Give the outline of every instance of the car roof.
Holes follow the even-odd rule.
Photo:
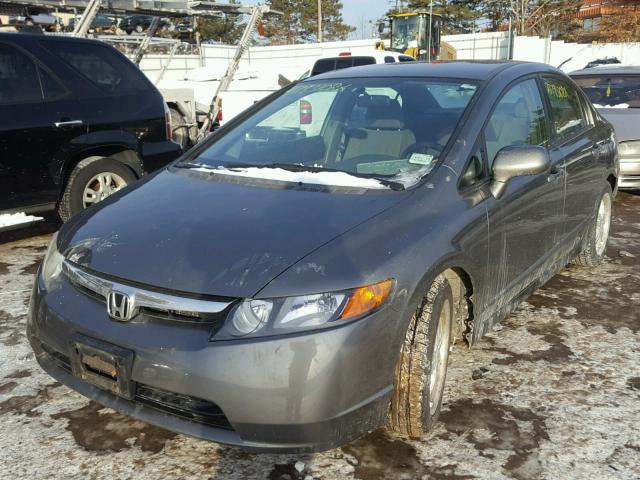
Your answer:
[[[368,65],[333,71],[312,77],[308,80],[349,78],[360,77],[418,77],[447,78],[456,78],[482,81],[490,78],[500,72],[522,65],[524,69],[519,69],[521,74],[549,71],[558,72],[558,70],[546,64],[515,61],[451,61],[449,62],[414,62]]]
[[[589,76],[612,75],[619,75],[640,74],[640,66],[618,65],[605,65],[601,66],[596,66],[591,68],[578,70],[569,73],[570,76]]]
[[[95,43],[103,44],[105,43],[98,40],[63,35],[47,35],[40,33],[7,32],[0,32],[0,40],[10,40],[18,43],[21,38],[36,40],[40,42],[45,41],[50,41],[61,40],[73,42],[97,44]]]

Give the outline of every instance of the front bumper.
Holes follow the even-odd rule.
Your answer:
[[[640,157],[622,157],[620,160],[620,168],[619,189],[640,189]]]
[[[148,318],[141,314],[129,323],[115,322],[108,317],[103,303],[80,292],[63,279],[54,292],[45,292],[38,280],[33,288],[26,332],[41,367],[63,384],[100,403],[123,413],[158,426],[197,437],[256,450],[279,452],[308,452],[325,450],[348,442],[383,425],[386,420],[398,350],[391,340],[396,334],[398,314],[390,308],[383,309],[365,319],[333,329],[302,335],[247,341],[209,342],[210,326]],[[135,352],[131,375],[138,392],[153,390],[205,401],[220,411],[216,421],[206,422],[139,399],[128,400],[94,386],[73,375],[64,362],[70,357],[71,339],[83,335]]]
[[[171,140],[165,140],[167,141],[153,142],[145,142],[140,145],[140,154],[143,161],[145,171],[150,173],[166,165],[177,158],[182,154],[182,149],[179,144]]]

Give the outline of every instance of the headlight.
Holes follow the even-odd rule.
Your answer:
[[[55,233],[52,238],[45,256],[42,268],[42,277],[45,288],[47,291],[51,290],[55,287],[57,279],[58,279],[62,271],[62,264],[64,260],[64,256],[57,251],[57,241],[58,233]]]
[[[326,293],[274,299],[247,299],[238,304],[231,312],[222,329],[215,334],[213,339],[247,338],[268,336],[331,327],[343,322],[359,318],[381,307],[389,298],[394,284],[393,280],[386,280],[379,283],[341,292]]]
[[[640,141],[630,141],[620,142],[618,145],[618,150],[620,157],[636,156],[640,155]]]

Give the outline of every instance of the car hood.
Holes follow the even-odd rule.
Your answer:
[[[613,126],[618,141],[624,141],[640,139],[640,108],[597,108],[598,112]]]
[[[58,248],[67,259],[91,270],[127,281],[180,292],[231,297],[252,297],[277,276],[309,253],[361,223],[401,201],[408,192],[331,189],[282,182],[205,174],[182,169],[167,169],[138,183],[124,192],[114,195],[74,218],[62,228],[58,241]]]

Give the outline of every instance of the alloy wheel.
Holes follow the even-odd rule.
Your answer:
[[[128,185],[122,177],[115,173],[111,172],[101,172],[90,179],[84,189],[83,196],[83,207],[85,208],[107,198],[107,197]]]

